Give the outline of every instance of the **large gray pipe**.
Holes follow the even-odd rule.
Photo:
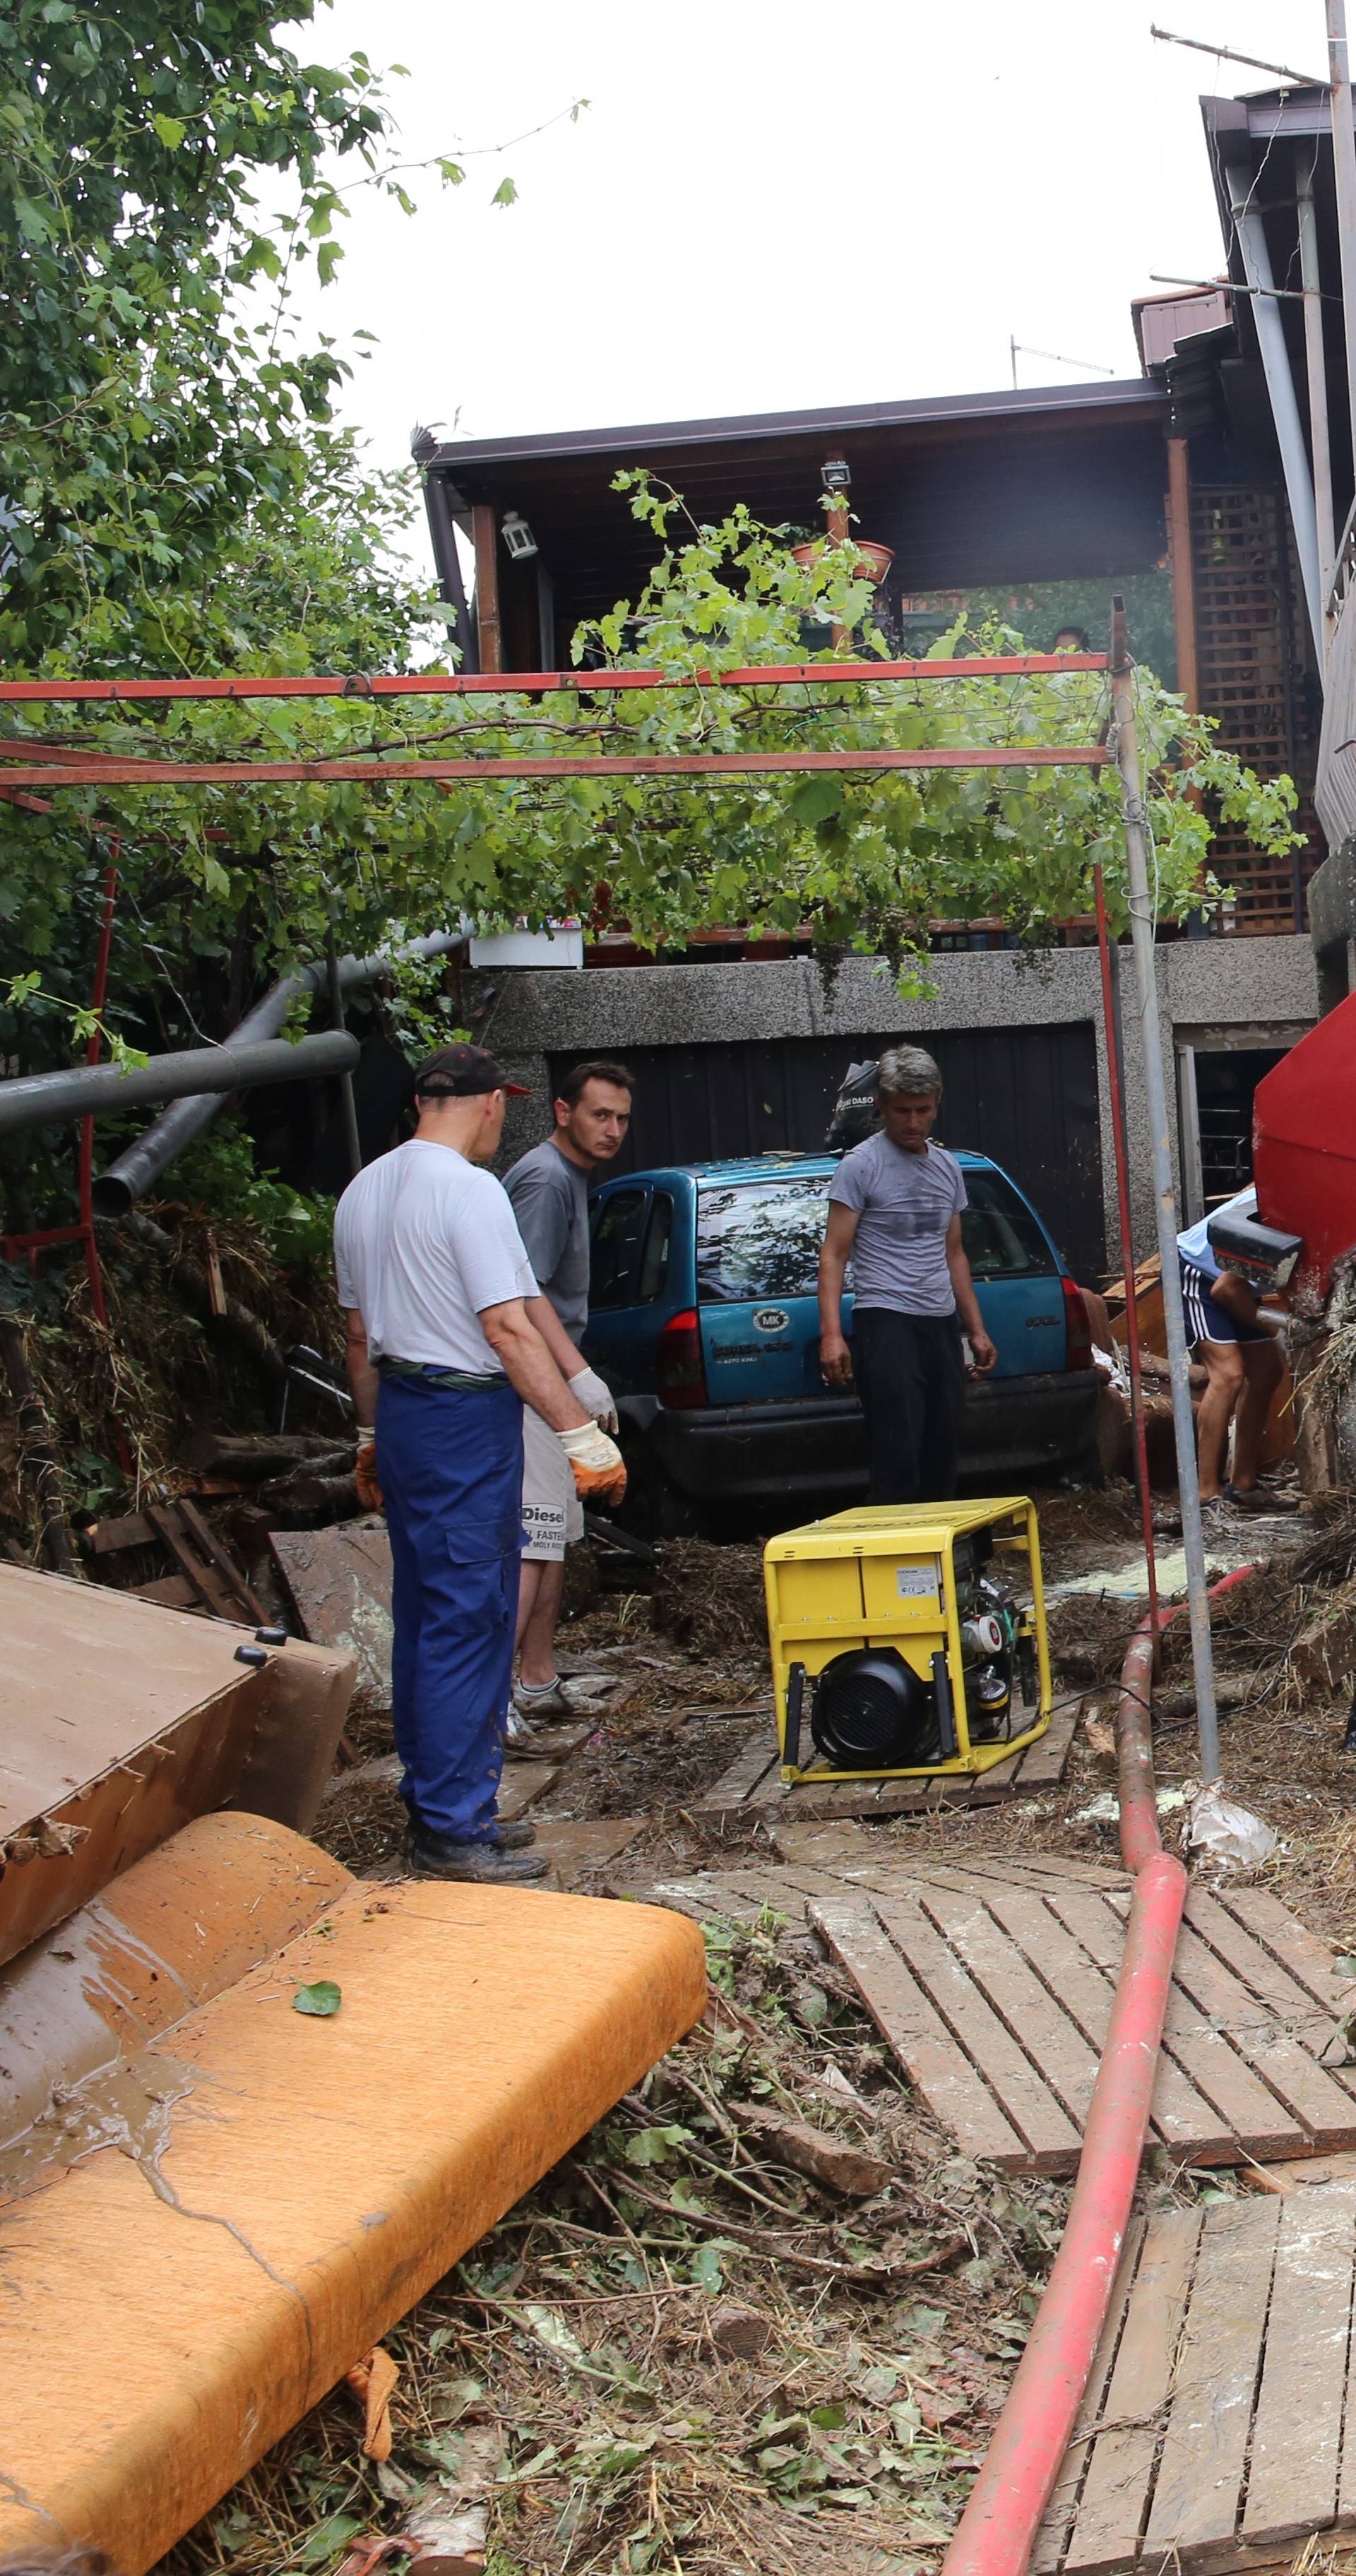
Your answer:
[[[1253,202],[1249,178],[1242,168],[1231,164],[1226,172],[1232,214],[1246,275],[1282,465],[1303,586],[1320,675],[1324,672],[1326,656],[1317,523],[1314,490],[1261,214]]]
[[[350,1070],[360,1054],[357,1041],[345,1032],[325,1032],[293,1044],[281,1039],[212,1049],[197,1049],[150,1058],[143,1067],[104,1063],[0,1082],[0,1137],[47,1123],[102,1115],[160,1100],[177,1099],[201,1090],[207,1080],[219,1094],[265,1083]],[[101,1185],[95,1184],[96,1206]]]
[[[138,1140],[124,1151],[94,1183],[94,1204],[101,1214],[123,1215],[161,1173],[218,1114],[222,1093],[234,1086],[224,1083],[179,1099]],[[297,996],[327,989],[330,969],[322,960],[280,979],[228,1036],[227,1046],[275,1038]],[[463,944],[461,930],[433,933],[386,953],[359,959],[349,954],[338,960],[337,981],[343,991],[362,985],[404,962],[430,959]]]

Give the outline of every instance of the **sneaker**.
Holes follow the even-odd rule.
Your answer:
[[[1225,1493],[1202,1499],[1200,1506],[1200,1517],[1203,1538],[1219,1543],[1237,1536],[1237,1524],[1230,1501]]]
[[[543,1855],[506,1849],[500,1843],[460,1843],[416,1825],[408,1838],[407,1851],[415,1875],[487,1884],[525,1885],[539,1881],[547,1875],[548,1863]]]
[[[532,1721],[547,1717],[558,1719],[575,1714],[562,1677],[556,1675],[545,1685],[531,1685],[520,1680],[513,1685],[513,1705],[521,1718]]]
[[[1287,1516],[1295,1514],[1298,1509],[1298,1501],[1285,1494],[1268,1491],[1259,1486],[1242,1489],[1231,1483],[1225,1489],[1225,1498],[1233,1509],[1248,1515]]]

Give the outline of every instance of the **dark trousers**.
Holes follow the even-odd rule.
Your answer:
[[[959,1316],[915,1316],[884,1308],[856,1309],[852,1320],[853,1372],[866,1419],[870,1503],[884,1505],[948,1500],[956,1493],[959,1432],[967,1387]]]
[[[416,1822],[458,1842],[493,1842],[511,1680],[521,1552],[522,1402],[511,1387],[477,1390],[439,1389],[388,1376],[380,1385],[376,1421],[377,1454],[392,1555],[392,1702],[395,1743],[404,1767],[402,1792]]]

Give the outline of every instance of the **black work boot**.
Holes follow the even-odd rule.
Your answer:
[[[547,1875],[548,1863],[543,1855],[505,1848],[503,1843],[453,1841],[416,1822],[412,1825],[406,1847],[415,1875],[488,1884],[522,1885],[536,1883]]]

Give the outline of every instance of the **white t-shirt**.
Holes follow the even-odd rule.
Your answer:
[[[503,1371],[477,1320],[484,1308],[539,1294],[507,1194],[496,1177],[447,1146],[415,1138],[380,1156],[353,1179],[340,1200],[335,1217],[336,1276],[340,1305],[362,1311],[370,1354],[474,1374]]]

